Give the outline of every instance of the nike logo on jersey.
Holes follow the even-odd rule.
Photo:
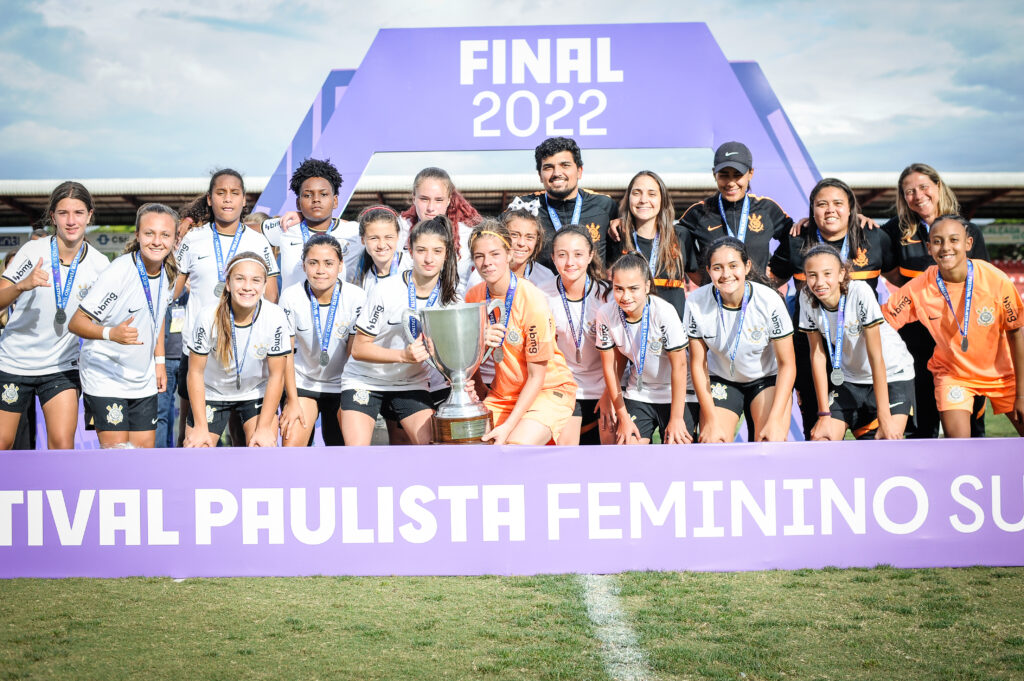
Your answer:
[[[713,231],[722,227],[722,226],[720,223],[719,225],[707,227],[707,231]]]
[[[152,419],[151,424],[155,425],[156,424],[157,424],[158,419]]]
[[[890,409],[894,407],[902,405],[904,402],[900,401],[902,402],[890,403],[889,405]]]
[[[209,255],[204,255],[202,256],[197,256],[196,259],[197,261],[200,260],[210,257]]]
[[[929,315],[929,320],[938,320],[942,317],[940,317],[939,316],[933,317]]]
[[[143,308],[139,307],[141,308],[133,309],[135,310],[129,309],[129,314],[134,314],[140,311]]]
[[[299,332],[306,332],[310,330],[308,328],[304,329],[302,328],[296,327],[296,331]]]

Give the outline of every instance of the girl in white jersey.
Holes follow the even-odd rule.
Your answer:
[[[690,347],[693,382],[701,408],[699,442],[732,442],[741,415],[746,412],[753,422],[752,441],[784,441],[789,430],[795,363],[792,322],[784,301],[777,291],[761,283],[763,277],[754,271],[744,243],[733,237],[723,237],[712,243],[706,254],[706,269],[711,281],[687,298],[684,325],[692,341]]]
[[[596,347],[596,321],[598,308],[607,302],[610,286],[605,280],[603,271],[588,230],[578,225],[569,225],[561,229],[554,238],[552,257],[559,274],[554,283],[555,293],[547,295],[555,325],[557,343],[578,386],[573,414],[559,435],[557,444],[570,446],[580,444],[615,444],[614,430],[599,427],[599,410],[607,413],[611,411],[601,363],[601,354]]]
[[[252,252],[242,252],[229,261],[226,270],[226,285],[217,304],[203,309],[193,328],[188,342],[190,353],[188,376],[190,411],[186,424],[185,447],[215,447],[232,413],[240,417],[248,446],[275,446],[277,442],[277,410],[285,383],[285,375],[292,346],[287,316],[280,307],[263,299],[267,284],[268,271],[262,257]]]
[[[256,226],[272,245],[280,249],[280,259],[282,291],[292,285],[305,283],[306,279],[302,257],[304,245],[314,234],[328,234],[336,239],[341,246],[343,257],[340,277],[349,278],[348,272],[360,258],[363,250],[359,240],[358,223],[331,217],[338,206],[338,190],[342,183],[342,178],[336,167],[328,161],[316,159],[305,159],[293,172],[290,181],[291,192],[295,195],[298,212],[290,212],[279,218],[268,219]]]
[[[52,449],[72,449],[78,417],[79,349],[78,338],[68,332],[67,322],[76,305],[85,298],[92,283],[109,264],[107,258],[85,242],[86,228],[93,216],[93,200],[87,189],[77,182],[63,182],[50,194],[46,215],[56,232],[53,236],[28,242],[17,253],[0,280],[0,309],[11,308],[10,317],[0,341],[0,449],[11,449],[21,418],[28,409],[35,409],[35,397],[39,398],[46,424],[48,447]]]
[[[616,440],[618,444],[649,444],[655,430],[659,430],[663,444],[684,444],[692,442],[692,412],[688,412],[685,399],[687,370],[686,351],[688,340],[679,317],[671,303],[650,293],[653,281],[646,258],[636,253],[629,253],[619,258],[611,269],[613,300],[598,309],[597,347],[601,352],[604,378],[616,419]],[[625,390],[621,388],[623,360],[630,362]]]
[[[799,296],[799,329],[808,334],[811,355],[810,362],[818,405],[818,418],[811,431],[811,440],[842,440],[849,428],[858,439],[902,439],[909,417],[915,413],[914,360],[899,334],[884,320],[881,309],[870,286],[865,281],[851,281],[848,267],[842,262],[839,251],[829,244],[818,244],[804,254],[804,273],[807,281]]]
[[[176,272],[173,246],[177,225],[177,213],[163,204],[151,203],[142,206],[137,213],[135,240],[99,276],[69,322],[69,330],[84,339],[81,352],[81,375],[86,413],[92,415],[100,445],[105,448],[123,445],[150,448],[154,446],[158,412],[157,393],[166,389],[166,375],[161,371],[163,362],[163,322]]]
[[[286,373],[287,404],[282,414],[283,446],[303,446],[309,443],[318,414],[322,417],[323,442],[330,447],[344,445],[340,424],[341,374],[349,355],[349,338],[355,331],[355,323],[365,302],[365,293],[357,286],[339,279],[343,255],[342,248],[336,239],[326,234],[315,234],[307,241],[303,249],[302,259],[307,281],[285,288],[279,304],[287,315],[294,340],[293,369]],[[297,394],[297,401],[292,403],[290,395]]]
[[[188,339],[202,309],[215,305],[220,301],[226,282],[226,265],[238,252],[255,252],[264,260],[270,276],[266,286],[266,298],[273,302],[277,300],[278,291],[276,276],[279,272],[271,245],[263,235],[240,225],[246,202],[243,180],[237,170],[221,169],[212,174],[206,198],[208,209],[208,224],[188,231],[177,251],[178,275],[175,283],[174,300],[180,296],[188,280],[190,292],[182,328],[182,339]],[[182,414],[189,414],[187,380],[189,359],[186,342],[178,372],[178,387]],[[240,437],[236,427],[232,434]]]
[[[398,214],[388,206],[376,205],[364,209],[358,216],[359,232],[363,247],[363,253],[351,279],[369,295],[377,285],[388,278],[400,275],[412,268],[412,261],[408,253],[399,247],[400,231],[401,229]]]
[[[408,344],[403,324],[403,310],[446,306],[457,302],[457,279],[454,246],[450,228],[444,216],[416,224],[409,239],[413,260],[413,270],[380,283],[369,295],[357,322],[357,332],[352,344],[352,357],[345,366],[342,376],[342,427],[347,445],[365,446],[370,444],[377,415],[399,422],[413,444],[429,444],[431,437],[430,419],[433,412],[433,400],[429,391],[429,375],[425,361],[428,355],[415,319],[409,321],[411,335],[417,339]]]

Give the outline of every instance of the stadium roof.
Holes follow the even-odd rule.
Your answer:
[[[90,179],[80,180],[92,191],[96,204],[95,223],[100,224],[132,224],[138,207],[147,202],[158,201],[178,207],[207,189],[208,177],[194,178],[128,179]],[[962,206],[962,213],[969,218],[1024,219],[1024,172],[948,172],[942,177],[955,191]],[[515,195],[538,190],[540,185],[536,174],[461,175],[454,178],[459,189],[482,214],[493,215],[501,211]],[[42,215],[48,195],[60,180],[0,180],[0,226],[19,226],[34,223]],[[847,172],[824,174],[844,179],[854,188],[864,212],[873,217],[889,216],[894,205],[898,172]],[[363,176],[343,215],[351,218],[367,205],[383,203],[402,210],[409,205],[411,175]],[[662,176],[669,188],[678,212],[714,191],[710,173],[693,173],[669,173]],[[632,174],[610,173],[586,173],[582,185],[620,199]],[[250,177],[246,180],[250,207],[264,188],[268,178]]]

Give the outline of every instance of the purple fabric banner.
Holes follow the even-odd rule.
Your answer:
[[[60,577],[302,575],[443,575],[614,572],[626,570],[750,570],[891,565],[904,567],[1024,564],[1024,463],[1020,439],[994,439],[983,442],[921,441],[568,448],[435,447],[181,450],[5,453],[0,458],[0,577]]]

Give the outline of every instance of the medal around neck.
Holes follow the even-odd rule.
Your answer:
[[[844,380],[844,376],[842,370],[839,368],[834,368],[831,373],[831,381],[833,385],[838,386],[842,385]]]
[[[59,325],[63,325],[66,323],[67,319],[66,311],[62,308],[58,308],[55,313],[54,318],[55,322]]]
[[[481,444],[481,437],[493,427],[491,413],[479,400],[476,395],[467,390],[466,383],[492,352],[489,348],[485,350],[485,332],[489,312],[501,305],[501,300],[489,303],[462,303],[443,308],[427,308],[416,311],[407,308],[403,313],[402,327],[408,341],[424,343],[429,355],[428,362],[451,383],[451,392],[447,400],[438,407],[432,419],[433,439],[435,444]],[[422,335],[421,341],[413,337],[410,330],[410,320],[415,320]]]
[[[225,289],[225,282],[218,282],[214,288],[214,294],[217,298],[221,297]]]

